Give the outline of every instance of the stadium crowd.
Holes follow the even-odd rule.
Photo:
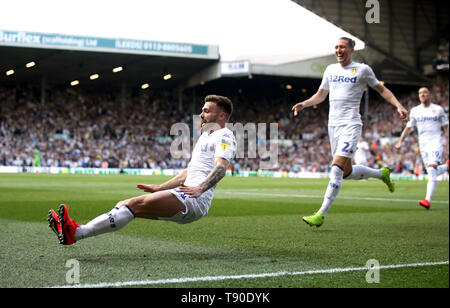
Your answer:
[[[123,168],[168,168],[183,167],[183,161],[172,161],[170,157],[170,145],[168,137],[172,120],[186,121],[176,109],[167,108],[169,97],[153,97],[149,105],[147,95],[136,96],[125,106],[118,103],[116,98],[106,93],[85,93],[71,89],[50,91],[46,103],[42,105],[32,89],[21,89],[0,90],[1,110],[0,136],[1,144],[0,165],[23,165],[30,166],[34,160],[36,148],[40,151],[42,166],[89,167],[103,167],[106,163],[108,167]]]
[[[70,167],[151,168],[155,169],[184,168],[189,158],[173,158],[170,153],[170,147],[174,136],[169,135],[171,126],[176,123],[192,123],[192,114],[177,108],[177,99],[168,92],[157,93],[146,91],[127,97],[125,105],[117,97],[107,92],[91,92],[73,88],[48,90],[45,104],[41,103],[40,96],[34,88],[20,87],[12,88],[0,87],[0,166],[31,166],[34,162],[36,149],[40,151],[41,166]],[[300,172],[327,172],[331,159],[327,127],[328,103],[324,102],[316,107],[304,109],[296,119],[291,111],[293,104],[307,97],[307,92],[292,100],[271,95],[248,93],[243,92],[230,97],[235,105],[235,111],[230,123],[277,123],[280,143],[278,161],[273,170]],[[374,167],[387,166],[398,173],[417,173],[422,164],[417,142],[417,134],[410,134],[401,150],[396,150],[393,145],[406,123],[399,120],[394,108],[374,95],[369,103],[369,115],[364,114],[364,104],[360,105],[364,123],[363,139],[370,145],[367,154],[367,165]],[[448,114],[449,108],[449,94],[448,83],[433,87],[434,102],[442,106]],[[258,170],[260,158],[236,157],[232,168],[242,170]],[[396,96],[408,110],[418,104],[417,90]],[[444,158],[448,160],[448,141],[445,147]],[[191,102],[193,98],[185,98],[185,102]]]

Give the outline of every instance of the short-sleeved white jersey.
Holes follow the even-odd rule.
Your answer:
[[[366,152],[370,150],[368,143],[365,141],[361,141],[357,143],[357,149],[355,153],[354,157],[356,164],[366,164],[367,162],[367,156]]]
[[[230,162],[234,158],[236,151],[236,140],[232,131],[225,127],[210,134],[207,132],[202,133],[193,150],[191,160],[187,168],[187,176],[184,185],[189,186],[196,186],[202,183],[209,174],[214,169],[214,162],[216,157],[220,157],[226,159]],[[216,185],[202,194],[209,203],[211,202]]]
[[[419,144],[421,148],[426,144],[435,143],[442,143],[442,131],[441,127],[449,124],[447,117],[444,110],[441,106],[432,103],[427,107],[425,107],[421,104],[412,108],[410,112],[410,119],[406,126],[410,128],[417,127],[419,140]]]
[[[360,105],[362,96],[364,91],[367,86],[373,87],[379,84],[379,82],[370,66],[361,63],[353,62],[347,66],[343,67],[338,63],[329,65],[326,69],[323,76],[321,84],[319,88],[325,90],[329,91],[329,101],[330,105],[328,126],[337,126],[351,124],[362,124],[360,112]]]

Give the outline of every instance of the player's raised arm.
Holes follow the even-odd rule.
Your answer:
[[[166,190],[178,187],[184,182],[187,176],[187,169],[184,169],[184,170],[174,177],[168,181],[164,183],[159,185],[147,184],[137,184],[137,188],[138,188],[146,192],[154,193],[154,192]]]
[[[323,89],[319,89],[311,98],[302,102],[298,103],[291,108],[294,112],[294,116],[297,116],[299,111],[300,111],[305,108],[308,107],[322,103],[326,98],[328,94],[328,91]]]
[[[397,99],[393,93],[386,87],[382,84],[380,83],[373,88],[387,101],[395,107],[396,107],[401,119],[405,121],[408,117],[408,112]]]
[[[226,159],[221,157],[216,157],[215,160],[213,169],[202,183],[197,186],[189,186],[181,185],[180,190],[184,193],[191,197],[196,198],[198,197],[206,191],[214,186],[226,175],[226,171],[230,162]]]

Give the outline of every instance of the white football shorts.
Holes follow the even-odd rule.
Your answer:
[[[426,167],[429,165],[440,165],[442,161],[443,147],[443,146],[442,142],[438,142],[434,141],[436,142],[425,143],[421,143],[420,146],[420,151],[422,158],[423,161]]]
[[[178,200],[184,204],[186,209],[184,212],[180,212],[171,217],[159,217],[158,220],[163,220],[175,222],[180,224],[184,224],[193,222],[207,215],[210,205],[207,198],[204,194],[197,198],[192,198],[186,195],[178,189],[172,189],[168,191],[178,198]]]
[[[362,130],[362,125],[356,124],[349,124],[351,125],[335,126],[329,126],[328,129],[330,141],[331,146],[332,156],[341,156],[349,158],[353,157],[356,151],[358,143],[360,139]]]

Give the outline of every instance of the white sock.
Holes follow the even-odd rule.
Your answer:
[[[432,167],[428,167],[427,170],[429,179],[428,180],[427,187],[426,200],[427,200],[431,203],[432,198],[434,194],[435,188],[436,190],[437,180],[437,171],[436,169]]]
[[[352,172],[346,177],[343,179],[348,179],[359,180],[371,178],[381,178],[381,173],[379,169],[375,169],[360,165],[353,165],[352,168]]]
[[[330,179],[324,198],[322,205],[319,211],[325,217],[327,213],[338,194],[342,185],[343,179],[343,175],[344,173],[342,169],[334,165],[331,169],[330,175]]]
[[[437,176],[441,175],[442,174],[448,170],[449,166],[446,164],[442,165],[439,165],[437,168]]]
[[[115,207],[109,212],[101,215],[97,217],[85,225],[80,225],[76,230],[74,237],[76,241],[87,238],[92,236],[96,236],[104,233],[116,231],[120,229],[130,222],[135,216],[133,212],[126,205],[120,208]]]

